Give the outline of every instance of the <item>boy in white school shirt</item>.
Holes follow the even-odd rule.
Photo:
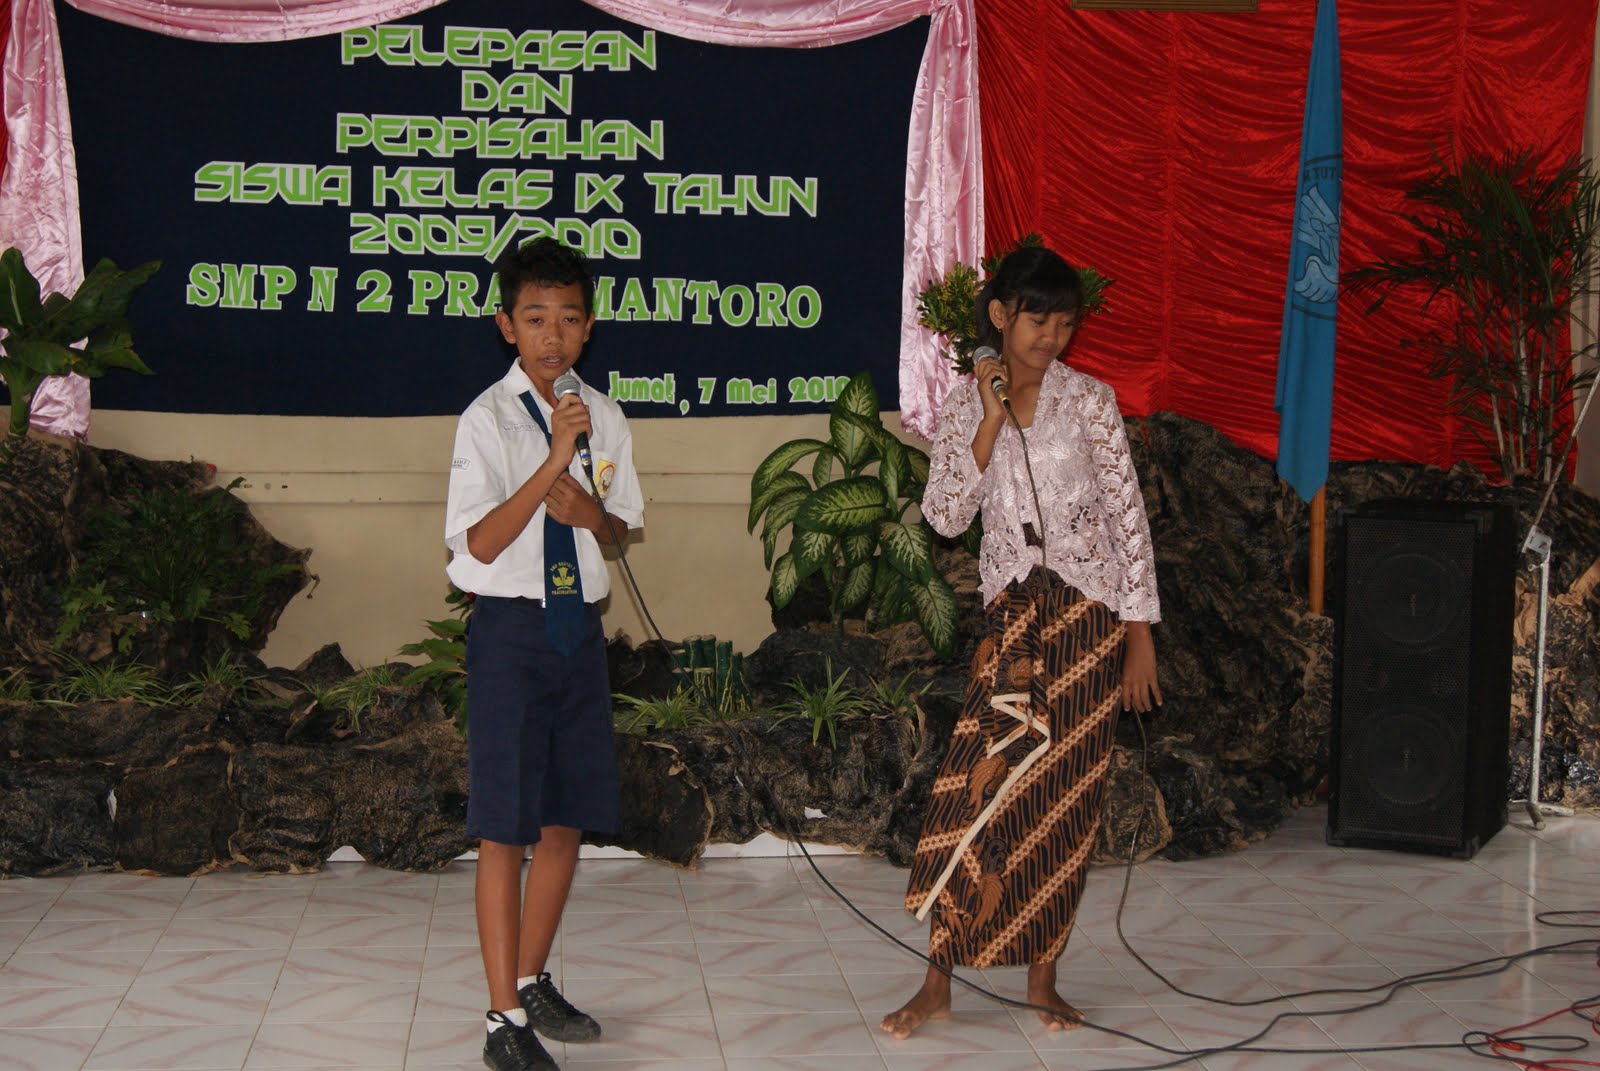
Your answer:
[[[497,1071],[540,1071],[557,1067],[534,1033],[568,1042],[596,1039],[600,1026],[561,997],[545,966],[569,891],[583,831],[616,832],[619,798],[604,638],[597,601],[609,592],[609,578],[600,549],[642,524],[643,501],[632,459],[631,433],[617,403],[586,385],[557,397],[556,382],[576,364],[593,326],[593,280],[583,256],[547,237],[505,253],[496,264],[502,303],[495,322],[519,355],[507,373],[467,407],[458,424],[448,493],[445,537],[453,557],[446,571],[458,588],[476,594],[468,636],[469,766],[468,834],[480,839],[474,902],[490,1000],[483,1061]],[[594,485],[606,504],[602,513],[579,457],[583,437],[592,455]],[[524,889],[520,879],[526,845],[534,846]]]

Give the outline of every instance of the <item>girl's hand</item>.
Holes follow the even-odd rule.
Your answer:
[[[1153,636],[1148,622],[1131,621],[1126,623],[1123,659],[1122,686],[1122,705],[1124,710],[1135,709],[1143,714],[1162,704],[1157,675]]]
[[[992,382],[997,375],[1003,383],[1009,383],[1005,367],[998,359],[985,357],[974,365],[973,373],[977,381],[984,410],[984,420],[1004,422],[1005,416],[1004,408],[993,389]]]

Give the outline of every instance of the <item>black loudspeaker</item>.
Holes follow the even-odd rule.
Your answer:
[[[1344,515],[1342,575],[1336,589],[1341,605],[1336,621],[1330,750],[1330,788],[1327,839],[1330,844],[1432,852],[1469,858],[1507,822],[1512,638],[1516,562],[1515,515],[1509,505],[1385,500],[1353,509]]]

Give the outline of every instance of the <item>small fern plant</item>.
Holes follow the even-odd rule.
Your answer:
[[[400,647],[399,653],[405,655],[426,655],[428,660],[406,674],[400,683],[407,686],[422,685],[435,693],[442,707],[455,721],[457,727],[464,737],[468,726],[466,660],[466,633],[474,596],[451,585],[445,601],[456,616],[424,622],[432,637]]]
[[[793,719],[811,723],[811,743],[819,746],[823,731],[827,734],[830,747],[837,747],[837,730],[842,722],[866,714],[868,703],[848,682],[850,671],[847,667],[835,677],[830,659],[824,663],[826,684],[811,686],[799,678],[791,680],[789,687],[794,697],[778,708],[779,715],[772,723],[772,728]]]

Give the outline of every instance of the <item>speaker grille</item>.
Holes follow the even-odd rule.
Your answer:
[[[1462,622],[1470,609],[1470,532],[1463,548],[1459,532],[1448,532],[1452,546],[1426,549],[1408,542],[1386,548],[1374,538],[1374,533],[1365,527],[1354,534],[1358,554],[1375,556],[1356,585],[1357,606],[1376,635],[1406,649],[1431,645]],[[1458,554],[1466,554],[1465,572]]]

